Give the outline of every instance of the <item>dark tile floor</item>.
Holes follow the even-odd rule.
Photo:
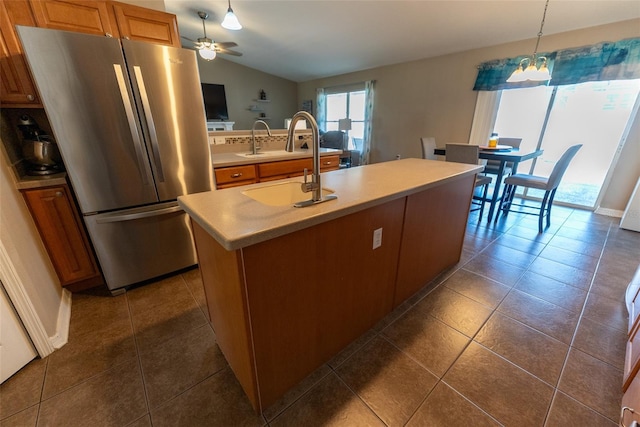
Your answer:
[[[616,426],[620,404],[627,321],[623,293],[640,261],[640,233],[619,229],[617,219],[556,207],[550,229],[538,236],[536,218],[513,215],[493,226],[470,217],[461,262],[437,278],[328,363],[318,369],[261,416],[256,416],[217,346],[215,335],[207,320],[204,296],[198,270],[193,270],[130,291],[116,298],[97,290],[74,295],[69,343],[45,359],[33,361],[0,387],[0,426],[229,426],[248,425],[297,426],[328,425],[495,426]]]

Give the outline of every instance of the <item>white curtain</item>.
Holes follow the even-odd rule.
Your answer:
[[[476,104],[469,141],[469,145],[486,145],[495,125],[502,91],[478,91]]]
[[[365,81],[365,107],[364,130],[362,151],[361,158],[361,164],[368,164],[369,162],[371,147],[372,123],[374,103],[375,93],[375,80]]]
[[[326,94],[324,88],[316,88],[316,111],[315,118],[319,128],[326,131]]]

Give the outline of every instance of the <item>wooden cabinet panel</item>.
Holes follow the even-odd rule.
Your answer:
[[[140,7],[128,4],[112,2],[116,20],[121,37],[133,40],[162,44],[177,47],[181,47],[179,33],[176,16],[172,14]]]
[[[440,185],[408,197],[398,269],[398,276],[394,301],[394,307],[398,305],[426,285],[441,272],[459,261],[464,238],[465,228],[475,179],[474,175]]]
[[[241,166],[234,166],[214,169],[216,183],[216,187],[219,189],[251,184],[257,182],[256,175],[256,169],[254,165],[245,165]]]
[[[71,284],[79,281],[93,278],[100,275],[78,214],[74,207],[69,189],[65,186],[28,190],[24,190],[23,194],[56,271],[63,285]]]
[[[339,169],[340,161],[340,155],[332,155],[330,156],[322,156],[320,159],[320,168],[321,172],[326,172]]]
[[[42,107],[26,63],[15,27],[15,25],[35,26],[35,20],[29,3],[25,0],[2,1],[0,3],[0,78],[1,82],[0,89],[0,103],[9,104],[13,107]]]
[[[270,177],[284,178],[294,176],[299,176],[303,174],[305,167],[311,174],[312,164],[312,159],[296,159],[294,160],[289,160],[256,164],[257,165],[259,180],[263,181]]]
[[[109,5],[107,1],[91,0],[30,0],[32,5],[38,27],[79,32],[97,35],[104,35],[109,34],[115,37],[119,37],[118,29],[110,15]]]

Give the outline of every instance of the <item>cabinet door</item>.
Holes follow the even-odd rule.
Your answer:
[[[176,16],[172,14],[164,12],[116,2],[111,2],[114,11],[117,24],[121,38],[127,38],[133,40],[167,45],[180,48],[181,46]]]
[[[35,26],[35,20],[30,7],[26,0],[17,0],[13,1],[0,1],[0,78],[1,82],[0,89],[0,103],[5,104],[13,104],[12,107],[26,106],[41,107],[40,102],[23,55],[20,43],[14,25]]]
[[[111,35],[114,37],[119,37],[118,30],[113,18],[111,16],[109,4],[105,1],[93,0],[30,0],[38,27],[78,32],[99,35]]]
[[[79,217],[73,205],[71,196],[68,187],[64,186],[22,191],[55,269],[63,285],[94,277],[99,274],[93,255]]]

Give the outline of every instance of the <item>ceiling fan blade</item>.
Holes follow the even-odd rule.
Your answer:
[[[217,42],[213,45],[217,48],[219,48],[224,49],[238,46],[237,43],[233,42]]]
[[[216,49],[216,52],[223,54],[225,54],[235,56],[241,56],[244,55],[240,52],[235,51],[227,49]]]

